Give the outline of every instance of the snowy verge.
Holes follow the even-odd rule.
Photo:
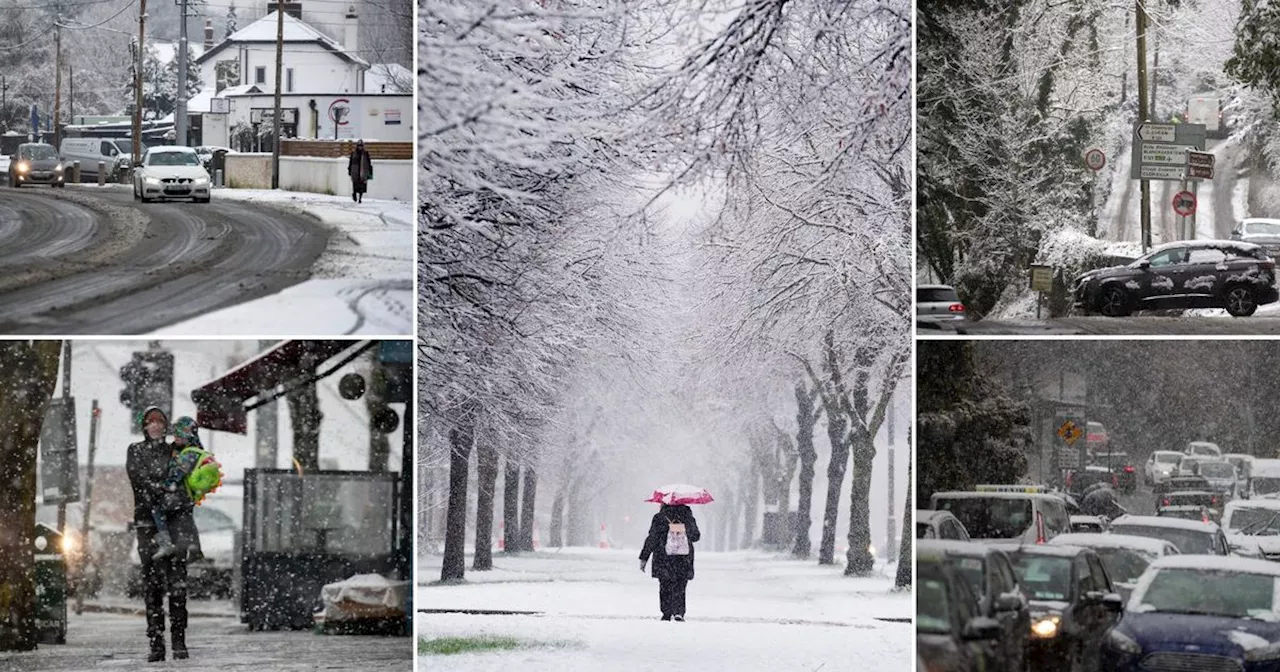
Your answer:
[[[309,280],[290,287],[276,294],[233,306],[157,330],[156,335],[206,335],[214,333],[226,336],[241,335],[303,336],[364,334],[398,336],[412,333],[413,283],[411,279],[398,280]]]
[[[1064,226],[1047,233],[1044,237],[1034,264],[1051,266],[1060,274],[1062,283],[1068,288],[1074,279],[1084,272],[1141,256],[1141,245],[1135,242],[1114,242],[1095,238],[1074,227]],[[987,317],[1000,320],[1036,319],[1036,292],[1030,289],[1029,276],[1024,281],[1006,287],[997,303]],[[1045,295],[1041,309],[1041,318],[1049,317],[1049,296]]]

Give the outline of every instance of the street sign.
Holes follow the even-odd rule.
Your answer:
[[[1187,175],[1188,179],[1214,179],[1215,173],[1213,167],[1193,166],[1188,166],[1187,171]]]
[[[1197,200],[1194,194],[1189,191],[1179,191],[1174,197],[1172,202],[1175,213],[1185,217],[1193,215],[1196,212]]]
[[[1031,273],[1031,290],[1041,292],[1047,292],[1052,290],[1052,285],[1053,279],[1051,266],[1043,265],[1033,265],[1030,267]]]
[[[1208,152],[1188,151],[1186,159],[1188,166],[1203,167],[1207,167],[1212,168],[1215,164],[1215,155]]]
[[[1101,149],[1095,148],[1088,149],[1084,156],[1085,163],[1088,168],[1094,171],[1100,171],[1106,164],[1106,158],[1105,154]]]
[[[41,468],[41,497],[44,504],[79,502],[79,467],[77,449],[74,397],[54,397],[47,402],[40,438]]]
[[[1078,425],[1071,420],[1067,420],[1058,428],[1057,435],[1065,441],[1069,446],[1074,444],[1083,436],[1083,432]]]
[[[1131,179],[1181,181],[1187,179],[1187,150],[1204,151],[1206,139],[1206,127],[1200,124],[1158,124],[1138,122],[1134,125]]]
[[[1137,122],[1135,128],[1135,132],[1139,140],[1145,142],[1174,142],[1177,135],[1177,124],[1164,124],[1145,122]]]

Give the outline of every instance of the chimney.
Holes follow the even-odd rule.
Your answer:
[[[344,27],[344,36],[343,47],[354,56],[358,56],[358,21],[355,7],[353,5],[348,8],[345,16]]]
[[[206,19],[205,21],[203,49],[208,52],[214,45],[214,31],[212,19]]]
[[[291,16],[296,19],[302,20],[302,6],[300,2],[283,2],[269,1],[267,4],[267,13],[270,14],[276,11],[278,7],[282,7],[285,14]]]

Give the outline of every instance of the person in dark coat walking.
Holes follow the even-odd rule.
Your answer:
[[[362,202],[363,195],[367,190],[367,182],[372,179],[373,175],[370,156],[361,139],[353,151],[349,158],[348,173],[352,181],[353,201]]]
[[[164,488],[174,454],[174,447],[166,441],[169,425],[168,419],[161,409],[152,406],[143,413],[144,440],[130,445],[127,450],[126,468],[134,498],[134,521],[140,558],[147,626],[146,630],[150,645],[149,662],[164,661],[166,653],[164,637],[165,625],[164,599],[167,592],[169,599],[173,659],[187,659],[189,654],[185,642],[187,623],[187,551],[199,547],[199,538],[192,512],[193,506],[189,498],[177,497]],[[177,552],[156,559],[157,531],[152,512],[159,507],[167,511],[167,524]]]
[[[659,580],[659,592],[662,620],[684,621],[686,610],[686,583],[694,578],[694,545],[700,538],[700,532],[690,507],[683,505],[669,505],[663,504],[659,512],[655,514],[639,557],[642,573],[651,555],[653,559],[651,575]],[[684,535],[687,540],[687,553],[668,554],[668,543],[674,526],[684,525]],[[685,549],[673,548],[677,551]]]

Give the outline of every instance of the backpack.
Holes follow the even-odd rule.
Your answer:
[[[678,555],[682,556],[690,554],[690,545],[686,532],[686,528],[685,524],[668,520],[669,524],[665,549],[665,553],[670,556]]]

